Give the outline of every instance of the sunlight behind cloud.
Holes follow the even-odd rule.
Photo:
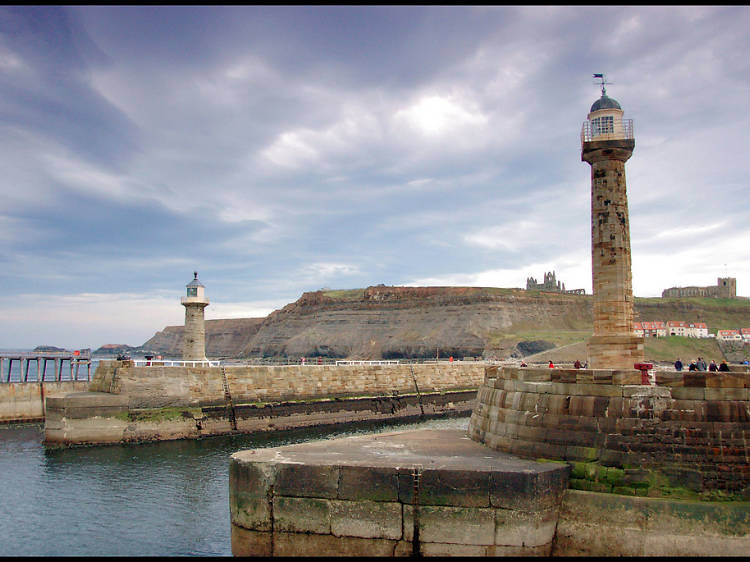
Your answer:
[[[411,128],[427,136],[440,136],[467,127],[477,127],[485,125],[489,119],[475,109],[471,111],[452,99],[434,95],[423,97],[416,103],[404,109],[397,111],[394,117],[397,121],[402,120]]]
[[[296,168],[306,164],[310,164],[318,158],[319,152],[303,139],[308,131],[293,131],[282,133],[273,144],[260,154],[275,164],[285,167]]]

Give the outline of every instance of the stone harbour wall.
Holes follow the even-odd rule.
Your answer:
[[[390,395],[395,391],[399,393],[429,392],[478,388],[484,379],[484,364],[477,362],[455,362],[430,364],[264,366],[228,366],[223,368],[232,400],[235,404],[256,402],[299,400],[334,397]],[[127,395],[130,408],[153,408],[171,406],[197,406],[226,404],[221,367],[167,367],[163,366],[135,367],[126,361],[101,361],[95,373],[89,390]]]
[[[485,380],[478,392],[477,405],[470,418],[469,433],[471,438],[492,448],[525,457],[599,462],[602,466],[624,468],[659,468],[676,487],[688,479],[696,491],[723,490],[734,492],[748,491],[750,484],[750,448],[750,373],[656,372],[654,386],[640,385],[641,372],[633,370],[591,370],[508,368],[487,367]]]
[[[551,556],[746,556],[750,549],[750,502],[689,502],[606,494],[568,489],[563,497]]]
[[[407,420],[440,415],[469,415],[476,398],[476,389],[484,378],[483,364],[475,363],[370,366],[366,365],[319,366],[295,366],[171,367],[157,364],[146,367],[135,367],[131,361],[101,361],[87,391],[48,400],[45,428],[45,445],[51,447],[150,441],[199,437],[237,432],[271,431],[309,426],[385,420]]]
[[[50,399],[45,426],[45,445],[49,447],[134,443],[180,439],[190,439],[235,433],[247,433],[281,431],[305,427],[394,420],[405,421],[441,416],[469,416],[475,401],[477,391],[462,391],[408,396],[340,399],[309,402],[273,403],[258,405],[241,405],[234,408],[232,418],[226,406],[160,408],[131,410],[121,396],[103,393],[81,393]]]
[[[45,398],[61,396],[68,393],[84,391],[89,386],[89,381],[46,381],[42,382],[14,382],[0,384],[0,423],[41,421],[45,419]]]

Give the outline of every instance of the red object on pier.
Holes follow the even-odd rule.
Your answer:
[[[653,364],[649,363],[634,363],[634,368],[641,371],[641,384],[646,385],[651,385],[651,382],[647,372],[653,368]]]
[[[79,356],[80,354],[80,350],[75,350],[73,353],[74,356]]]

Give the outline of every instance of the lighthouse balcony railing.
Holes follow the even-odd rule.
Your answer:
[[[588,142],[606,140],[629,140],[634,139],[633,123],[633,119],[625,119],[620,121],[616,121],[613,126],[605,129],[599,128],[590,121],[584,121],[581,132],[581,143]]]

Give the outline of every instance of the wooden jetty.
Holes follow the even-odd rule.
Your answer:
[[[62,376],[65,363],[69,366],[70,380],[79,380],[79,372],[82,365],[86,367],[86,378],[80,380],[90,380],[91,374],[91,349],[51,352],[46,351],[34,352],[0,352],[0,382],[11,382],[11,375],[14,361],[18,361],[19,369],[19,382],[29,382],[29,371],[31,362],[36,362],[36,382],[44,382],[47,372],[47,362],[54,362],[53,378],[49,380],[59,381],[63,380]],[[4,371],[4,364],[7,360],[7,371]]]

